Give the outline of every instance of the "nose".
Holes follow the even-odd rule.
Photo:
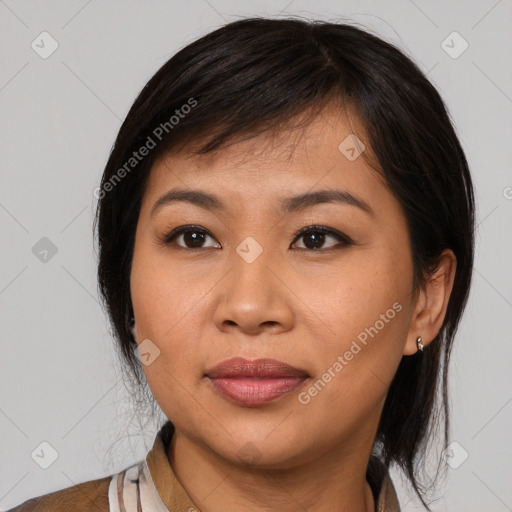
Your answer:
[[[217,297],[214,315],[214,321],[218,329],[224,332],[237,330],[249,335],[254,335],[266,332],[270,334],[276,334],[291,330],[294,322],[293,294],[286,282],[285,274],[275,255],[272,255],[270,250],[264,250],[252,263],[235,252],[230,259],[231,269],[216,289]]]

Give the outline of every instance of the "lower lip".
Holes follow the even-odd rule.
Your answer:
[[[241,405],[250,406],[256,406],[266,404],[294,391],[297,388],[306,380],[306,377],[289,377],[267,378],[210,378],[214,388],[218,392],[229,399]]]

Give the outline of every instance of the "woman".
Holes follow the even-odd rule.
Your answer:
[[[402,468],[428,510],[417,476],[428,439],[443,418],[445,446],[448,438],[447,369],[454,336],[468,296],[473,262],[474,198],[468,165],[440,96],[417,67],[395,47],[362,30],[349,25],[291,19],[247,19],[228,24],[189,45],[172,57],[145,86],[122,124],[98,190],[99,285],[125,362],[143,387],[144,376],[155,399],[167,417],[146,459],[119,473],[25,502],[13,510],[216,511],[399,511],[399,504],[387,469],[393,463]]]

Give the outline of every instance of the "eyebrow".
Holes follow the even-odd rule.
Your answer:
[[[284,214],[300,211],[315,205],[325,203],[341,203],[357,207],[368,214],[374,216],[375,212],[367,202],[347,191],[334,189],[328,189],[309,192],[295,196],[284,198],[281,202],[281,209]],[[225,211],[226,207],[220,198],[214,195],[199,190],[181,189],[171,189],[156,201],[151,210],[150,216],[153,216],[162,206],[175,202],[186,202],[208,210]]]

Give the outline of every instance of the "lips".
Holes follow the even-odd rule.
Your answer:
[[[307,377],[308,375],[305,371],[301,370],[282,362],[271,359],[259,359],[252,361],[243,358],[237,357],[225,361],[206,372],[206,375],[212,378],[251,378],[268,378],[291,377]]]
[[[212,384],[214,390],[235,403],[246,406],[256,406],[268,403],[290,393],[300,386],[309,376],[306,372],[282,362],[271,359],[260,359],[252,361],[237,357],[223,362],[206,372],[206,376]]]

